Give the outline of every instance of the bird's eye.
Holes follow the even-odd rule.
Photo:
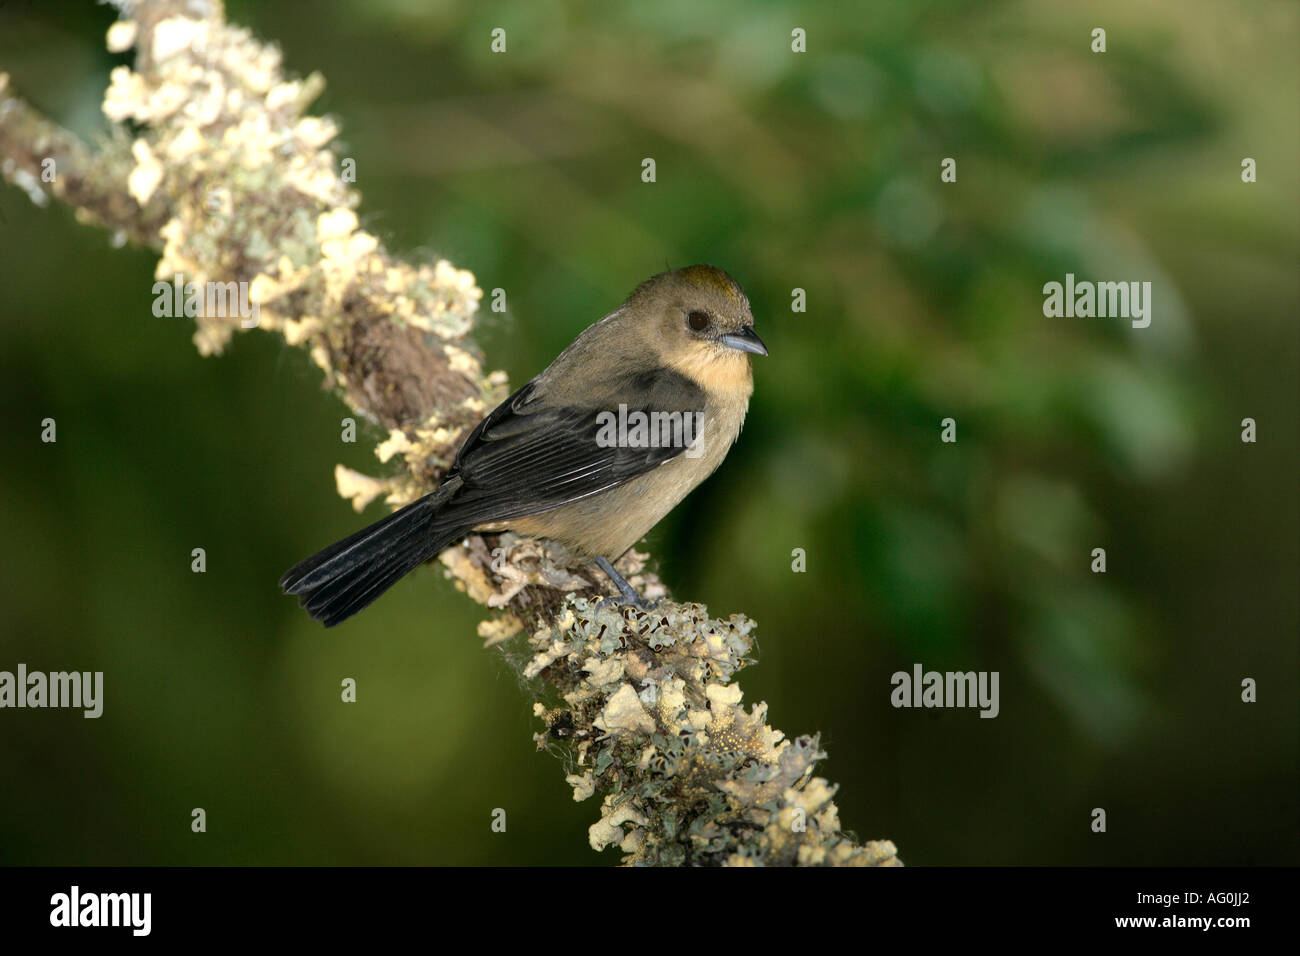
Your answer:
[[[706,329],[710,323],[710,318],[707,312],[696,310],[689,313],[688,318],[688,324],[693,331],[700,332]]]

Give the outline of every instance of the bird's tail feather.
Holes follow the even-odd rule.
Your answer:
[[[444,498],[436,492],[410,504],[375,523],[335,543],[297,564],[283,575],[279,583],[286,593],[296,595],[311,618],[330,628],[365,608],[410,571],[437,554],[470,529],[438,519]]]

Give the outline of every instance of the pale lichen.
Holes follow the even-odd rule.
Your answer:
[[[874,865],[898,862],[888,840],[858,845],[840,829],[831,786],[812,772],[822,754],[814,738],[790,740],[767,724],[765,704],[746,709],[733,675],[749,662],[754,622],[742,615],[712,620],[703,605],[666,603],[650,611],[602,606],[583,598],[568,597],[551,624],[536,629],[528,639],[532,654],[522,673],[543,682],[559,699],[539,712],[549,728],[535,736],[540,748],[565,741],[580,772],[568,775],[576,800],[604,792],[600,821],[590,827],[589,840],[596,850],[617,844],[632,864],[825,864]]]

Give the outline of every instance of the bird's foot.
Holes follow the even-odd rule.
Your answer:
[[[607,597],[600,600],[597,606],[601,608],[612,607],[632,606],[647,613],[659,604],[659,600],[648,601],[641,596],[631,586],[613,567],[604,557],[596,557],[595,562],[616,586],[620,593],[618,597]]]
[[[616,597],[612,596],[602,598],[597,603],[598,608],[617,608],[630,606],[649,613],[661,603],[660,599],[649,601],[634,594],[632,598],[621,595]]]

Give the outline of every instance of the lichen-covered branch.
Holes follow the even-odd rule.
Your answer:
[[[434,487],[470,427],[508,392],[504,374],[487,374],[468,336],[481,294],[472,275],[445,262],[410,264],[391,256],[354,215],[359,199],[329,147],[338,130],[332,121],[305,113],[325,84],[320,77],[285,78],[277,49],[226,23],[218,0],[120,0],[121,19],[107,34],[110,50],[135,50],[135,66],[114,69],[102,105],[116,132],[92,148],[30,109],[0,72],[0,173],[39,203],[52,196],[74,207],[80,219],[161,252],[155,278],[168,283],[246,282],[259,327],[306,351],[350,408],[389,431],[376,455],[403,466],[383,479],[336,467],[338,489],[359,511],[382,494],[395,507]],[[568,750],[575,799],[602,795],[601,819],[589,831],[595,849],[619,845],[627,862],[669,864],[897,864],[889,841],[857,843],[840,829],[831,785],[812,774],[821,753],[814,738],[789,739],[767,725],[765,704],[746,710],[734,676],[748,661],[754,622],[741,615],[714,621],[702,605],[662,601],[653,612],[596,607],[597,589],[586,569],[565,567],[542,543],[508,534],[472,537],[441,555],[447,574],[469,597],[497,611],[479,630],[488,644],[499,644],[537,691],[538,746]],[[217,355],[249,322],[233,313],[196,315],[195,344],[204,355]],[[619,567],[648,598],[665,594],[636,551],[624,556]]]

